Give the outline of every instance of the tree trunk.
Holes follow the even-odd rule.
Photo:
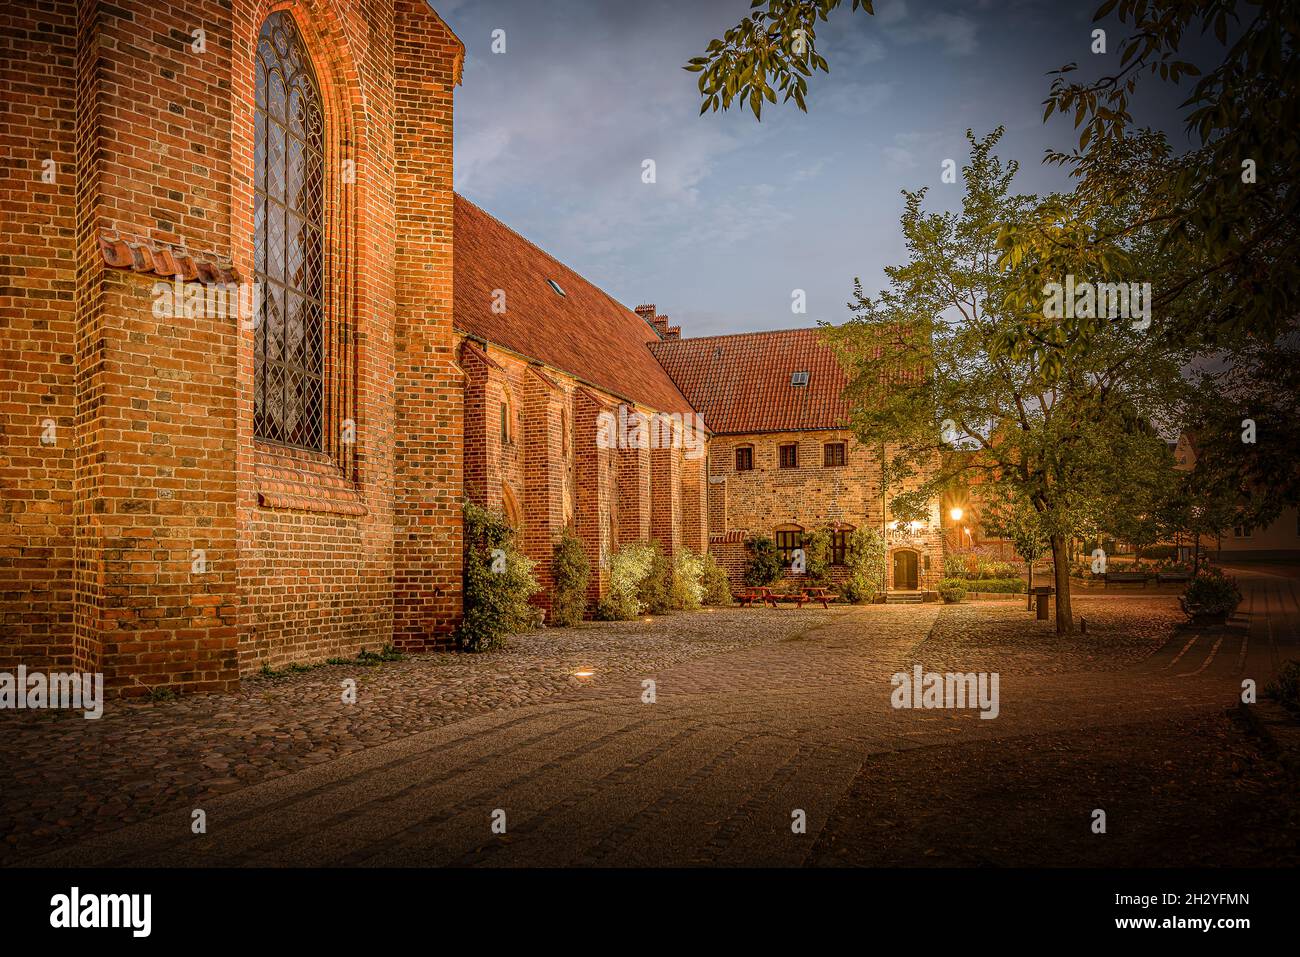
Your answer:
[[[1064,535],[1056,534],[1050,538],[1054,565],[1054,581],[1056,593],[1056,634],[1061,635],[1073,633],[1073,627],[1070,594],[1070,583],[1068,559],[1068,542]]]
[[[1033,562],[1029,561],[1027,564],[1028,573],[1027,580],[1027,610],[1033,610]]]

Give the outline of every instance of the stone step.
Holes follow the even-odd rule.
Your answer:
[[[923,593],[918,591],[914,592],[909,591],[905,592],[899,592],[891,591],[887,593],[886,603],[923,603],[924,600]]]

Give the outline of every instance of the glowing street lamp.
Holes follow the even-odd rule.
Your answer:
[[[960,507],[953,507],[950,511],[950,517],[953,522],[960,522],[964,514],[964,510]]]

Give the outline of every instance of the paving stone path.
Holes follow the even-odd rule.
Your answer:
[[[1242,680],[1297,654],[1295,581],[1265,577],[1250,582],[1242,621],[1220,634],[1176,632],[1176,598],[1081,595],[1075,612],[1089,617],[1089,636],[1059,639],[1029,619],[1019,600],[954,606],[877,606],[809,611],[736,610],[668,619],[674,633],[699,627],[725,643],[702,655],[664,654],[620,669],[615,651],[589,685],[572,683],[538,701],[529,698],[471,712],[224,793],[213,792],[134,823],[41,854],[13,853],[7,863],[130,865],[797,865],[805,862],[824,824],[870,756],[951,743],[1003,741],[1011,749],[1024,735],[1155,722],[1222,709],[1236,700]],[[890,676],[919,663],[927,670],[999,671],[1000,716],[983,721],[975,711],[892,709]],[[191,810],[200,806],[207,814],[208,833],[190,833]],[[654,704],[643,701],[645,677],[656,680]],[[804,834],[790,827],[798,812],[807,820]],[[504,812],[505,834],[491,830],[498,812]]]

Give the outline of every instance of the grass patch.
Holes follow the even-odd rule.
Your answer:
[[[291,663],[280,669],[274,669],[268,664],[263,664],[260,671],[260,677],[272,680],[280,680],[294,675],[307,673],[325,665],[339,665],[372,667],[387,662],[404,661],[406,656],[399,652],[390,644],[385,644],[378,653],[363,648],[355,658],[331,657],[324,662],[313,664]]]
[[[376,666],[385,662],[405,661],[405,655],[399,652],[390,644],[385,644],[379,652],[373,652],[363,648],[355,658],[343,658],[337,657],[328,659],[326,663],[333,665],[360,665],[369,667]]]

